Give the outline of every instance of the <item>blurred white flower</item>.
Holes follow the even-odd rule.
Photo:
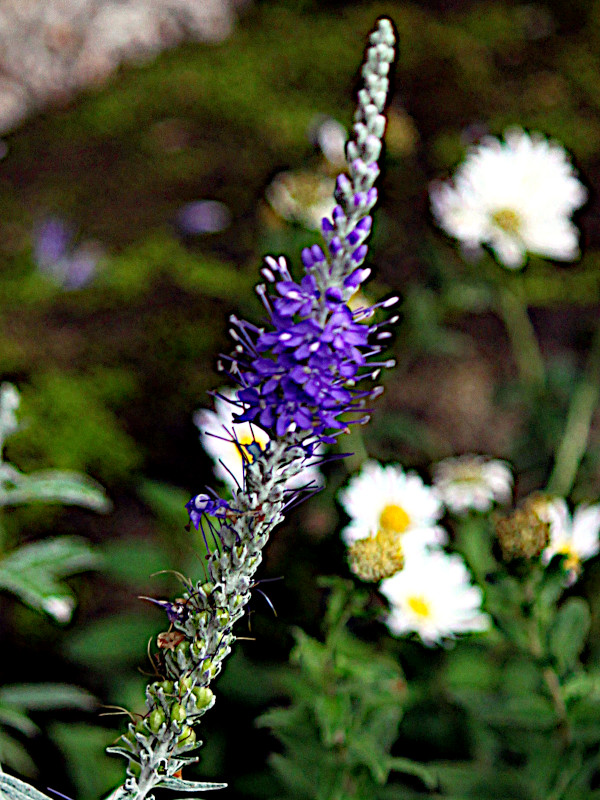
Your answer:
[[[489,626],[489,618],[481,609],[483,597],[481,589],[471,584],[471,577],[461,557],[456,554],[448,555],[442,551],[424,552],[410,559],[402,570],[381,583],[380,590],[390,603],[390,611],[385,621],[393,635],[402,635],[412,632],[417,633],[425,645],[430,646],[441,643],[443,639],[461,633],[486,630]]]
[[[266,190],[265,195],[273,210],[284,219],[298,223],[311,230],[320,230],[323,217],[330,217],[336,202],[333,194],[335,187],[335,180],[318,172],[307,170],[300,170],[292,172],[283,172],[276,175]]]
[[[581,569],[581,562],[597,554],[600,550],[600,505],[578,505],[571,518],[566,501],[562,498],[538,498],[535,503],[535,511],[539,517],[550,525],[550,542],[541,555],[544,563],[549,563],[552,557],[559,554],[565,556],[563,565],[569,574],[570,583],[576,579]]]
[[[579,180],[564,148],[538,134],[530,135],[517,127],[505,132],[504,143],[493,137],[485,137],[479,145],[472,148],[450,182],[434,182],[430,189],[432,209],[437,224],[450,235],[460,240],[466,249],[473,250],[484,244],[490,247],[499,261],[507,268],[516,269],[524,265],[527,252],[562,261],[570,261],[578,258],[578,230],[569,218],[587,199],[587,191]]]
[[[346,163],[345,148],[348,137],[348,133],[345,127],[333,117],[319,114],[314,117],[309,130],[309,137],[320,150],[331,165],[337,168],[344,167]]]
[[[464,456],[448,458],[435,465],[434,470],[433,484],[444,505],[451,511],[458,514],[463,514],[470,510],[482,512],[490,509],[494,502],[507,502],[510,498],[512,489],[513,479],[510,467],[506,462],[477,455],[464,455]]]
[[[348,544],[370,536],[376,536],[381,529],[393,532],[401,536],[402,549],[406,558],[414,551],[445,543],[447,534],[437,523],[442,514],[442,506],[434,490],[426,485],[416,473],[405,473],[399,465],[382,466],[377,461],[367,461],[357,475],[353,476],[346,487],[339,494],[340,501],[352,521],[342,532],[343,539]]]
[[[255,442],[263,451],[270,438],[266,432],[254,423],[234,421],[234,416],[241,410],[224,398],[235,399],[235,391],[229,388],[221,388],[218,393],[223,397],[215,396],[215,410],[201,409],[194,414],[193,421],[199,429],[202,446],[215,462],[214,472],[216,477],[234,489],[243,484],[243,468],[244,460],[253,462],[252,446]],[[314,487],[323,485],[323,476],[316,465],[307,464],[303,470],[287,482],[287,488],[296,488],[310,484]]]

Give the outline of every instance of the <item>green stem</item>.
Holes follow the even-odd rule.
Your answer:
[[[594,412],[600,399],[600,324],[596,331],[588,357],[584,377],[574,390],[567,416],[564,433],[556,453],[554,466],[547,487],[549,493],[563,496],[569,493],[573,485],[581,461],[585,453]]]
[[[349,433],[345,435],[341,448],[345,452],[352,452],[344,461],[348,474],[357,471],[368,458],[368,453],[364,441],[361,429],[359,425],[352,425],[350,429]]]
[[[499,311],[505,325],[511,344],[514,356],[522,382],[531,388],[538,389],[545,384],[545,368],[536,334],[528,314],[526,305],[515,291],[503,284],[498,286]]]
[[[557,728],[563,748],[567,749],[571,743],[572,735],[560,679],[553,667],[545,666],[542,670],[543,679],[553,704],[558,720]],[[541,629],[541,623],[539,618],[535,601],[537,587],[531,579],[525,586],[525,600],[530,605],[531,614],[528,624],[529,651],[538,664],[546,660],[547,654],[544,649]]]

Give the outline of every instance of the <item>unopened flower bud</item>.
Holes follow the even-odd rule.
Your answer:
[[[196,699],[196,706],[200,709],[206,708],[213,702],[214,694],[210,688],[206,687],[196,687],[192,692]]]

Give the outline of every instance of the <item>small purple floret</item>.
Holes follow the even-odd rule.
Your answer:
[[[336,235],[329,244],[329,250],[333,256],[337,255],[342,249],[342,245],[340,239]]]
[[[363,244],[354,251],[352,255],[352,259],[357,263],[361,263],[364,259],[368,251],[367,245]]]

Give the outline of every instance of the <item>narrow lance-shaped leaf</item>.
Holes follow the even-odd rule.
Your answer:
[[[39,791],[29,784],[15,777],[0,771],[0,796],[1,800],[52,800],[49,796]]]
[[[108,512],[112,506],[102,486],[85,475],[75,472],[51,470],[38,471],[28,475],[11,470],[12,474],[10,483],[5,481],[0,487],[0,506],[16,506],[33,503],[51,503],[81,506],[99,512]]]
[[[54,683],[37,683],[35,684],[15,684],[6,686],[0,689],[0,703],[30,710],[47,710],[57,708],[91,709],[97,704],[94,696],[86,690],[68,684]]]
[[[177,778],[164,778],[156,787],[187,792],[191,792],[213,790],[225,788],[227,787],[227,783],[203,782],[190,781]]]
[[[28,605],[37,610],[41,610],[60,622],[66,622],[70,619],[75,602],[72,593],[67,585],[60,582],[60,578],[98,566],[99,558],[86,541],[77,537],[61,537],[25,545],[9,553],[0,560],[0,587],[13,593]]]

